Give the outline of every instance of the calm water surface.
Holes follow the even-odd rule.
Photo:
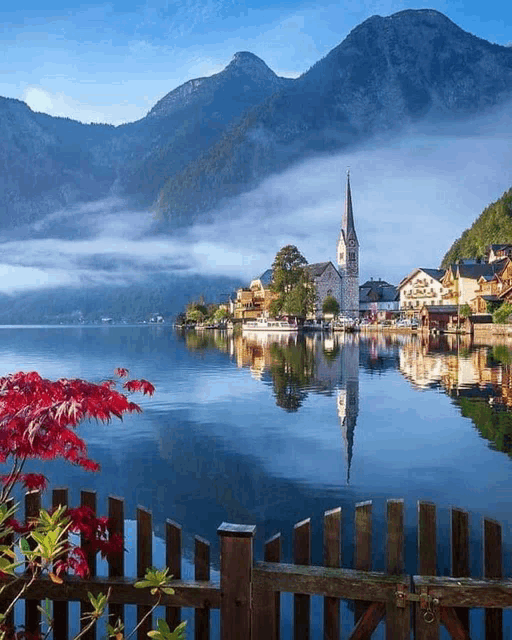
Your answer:
[[[481,517],[492,517],[504,523],[505,569],[510,572],[512,412],[512,349],[503,345],[481,345],[453,340],[422,340],[412,336],[354,336],[279,338],[273,342],[260,335],[231,337],[224,334],[175,333],[170,327],[40,327],[0,329],[0,374],[35,369],[46,377],[83,377],[97,382],[111,375],[115,367],[128,367],[134,377],[148,378],[157,388],[154,398],[139,399],[145,413],[108,424],[85,423],[79,432],[89,445],[90,456],[102,464],[100,474],[90,474],[60,462],[42,466],[52,486],[68,486],[75,503],[82,488],[97,490],[99,508],[104,514],[109,493],[124,497],[126,518],[133,518],[139,503],[153,511],[156,551],[164,562],[162,538],[166,517],[182,524],[186,560],[183,572],[190,577],[194,534],[210,540],[215,565],[218,555],[216,528],[222,521],[257,524],[256,557],[262,559],[262,542],[280,530],[283,535],[284,561],[290,561],[293,524],[311,516],[313,535],[313,562],[322,563],[321,524],[324,511],[341,505],[344,523],[343,565],[352,566],[353,505],[364,500],[374,500],[374,569],[384,569],[384,517],[387,498],[404,498],[406,513],[406,570],[416,572],[416,501],[429,499],[438,505],[439,535],[442,541],[449,537],[449,508],[454,505],[470,511],[474,575],[481,575]],[[439,572],[449,573],[450,558],[439,548]],[[321,613],[321,602],[313,603],[314,625]],[[134,572],[134,557],[130,557],[127,570]],[[286,612],[282,624],[290,623]]]

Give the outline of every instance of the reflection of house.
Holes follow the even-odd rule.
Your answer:
[[[421,308],[425,305],[439,305],[443,304],[443,290],[442,279],[445,273],[444,270],[439,269],[421,268],[417,268],[402,280],[398,286],[400,301],[400,311],[413,311],[414,315],[418,315]]]
[[[393,316],[399,309],[399,291],[396,287],[380,279],[375,280],[371,279],[363,284],[359,288],[359,307],[360,315],[365,317],[370,316],[375,317],[379,320],[384,320]]]
[[[268,308],[275,295],[270,288],[272,280],[272,269],[267,269],[260,277],[251,281],[249,287],[238,289],[235,306],[234,317],[240,319],[253,319],[258,317],[268,310]]]

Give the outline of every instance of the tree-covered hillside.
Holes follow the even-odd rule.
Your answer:
[[[512,187],[497,201],[488,206],[477,219],[470,228],[465,231],[460,238],[455,241],[444,257],[441,267],[445,268],[459,259],[468,258],[479,258],[484,256],[487,248],[490,244],[512,243]]]

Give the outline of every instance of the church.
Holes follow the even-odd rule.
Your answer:
[[[305,265],[316,285],[317,299],[314,316],[317,320],[322,318],[322,306],[326,297],[330,295],[336,299],[340,307],[340,316],[359,318],[359,244],[355,228],[349,173],[347,171],[347,180],[345,202],[340,232],[337,240],[336,251],[338,268],[330,261]],[[249,287],[238,290],[235,308],[235,318],[246,319],[253,319],[263,314],[266,310],[272,298],[270,287],[272,279],[272,269],[267,269],[261,276],[251,281]]]

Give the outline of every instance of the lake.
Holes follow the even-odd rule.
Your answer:
[[[374,570],[384,570],[384,521],[387,498],[404,498],[406,521],[406,571],[415,572],[417,500],[429,500],[437,503],[440,540],[449,538],[449,507],[456,506],[470,511],[474,575],[481,575],[481,518],[495,518],[504,524],[505,570],[510,575],[511,472],[512,432],[512,348],[500,344],[486,345],[453,338],[421,338],[410,335],[310,335],[272,340],[263,335],[235,336],[214,332],[180,334],[167,326],[75,326],[71,327],[0,327],[0,373],[36,370],[46,378],[79,377],[98,382],[113,375],[115,367],[128,367],[133,377],[149,379],[157,388],[153,398],[134,396],[145,412],[108,424],[83,424],[78,431],[88,444],[90,456],[101,464],[101,472],[93,475],[61,462],[39,464],[53,486],[69,486],[73,504],[78,502],[80,489],[96,490],[100,512],[104,514],[108,494],[124,497],[129,538],[137,504],[153,511],[156,550],[163,565],[163,534],[167,517],[183,525],[184,577],[192,577],[193,538],[196,534],[210,540],[215,569],[218,565],[217,528],[222,521],[257,525],[255,557],[262,560],[263,541],[280,531],[283,535],[283,561],[290,561],[293,524],[310,516],[313,534],[312,561],[322,563],[321,523],[324,511],[340,506],[343,510],[343,564],[351,567],[353,548],[353,510],[356,502],[374,500]],[[449,573],[450,557],[439,549],[440,574]],[[321,614],[321,598],[312,603],[315,634]],[[127,573],[135,573],[132,553],[127,560]],[[283,627],[289,626],[289,613],[283,613]],[[482,623],[476,611],[474,625]]]

